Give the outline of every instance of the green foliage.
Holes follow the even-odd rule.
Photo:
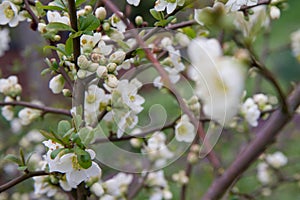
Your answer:
[[[95,15],[90,14],[86,16],[80,16],[78,21],[79,25],[78,28],[79,26],[79,31],[83,31],[84,32],[88,31],[92,31],[96,29],[100,26],[100,22],[99,19],[94,16]]]

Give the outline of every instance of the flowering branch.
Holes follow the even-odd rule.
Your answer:
[[[241,152],[235,160],[221,176],[213,182],[209,189],[202,199],[206,200],[213,200],[218,199],[222,197],[226,191],[236,180],[259,156],[265,150],[267,146],[271,144],[279,133],[282,128],[292,119],[292,116],[285,112],[280,109],[273,113],[272,113],[269,119],[264,126],[259,131],[256,138],[250,143],[246,149]],[[296,110],[300,103],[300,85],[298,85],[294,91],[290,95],[288,102],[288,108],[292,111]]]
[[[28,179],[36,176],[40,176],[49,175],[49,173],[44,171],[36,171],[32,172],[29,172],[14,179],[0,186],[0,193],[1,193],[6,190],[24,181]]]
[[[33,104],[28,102],[20,101],[14,101],[10,102],[0,102],[0,106],[5,106],[9,105],[14,106],[22,106],[31,108],[43,111],[43,114],[49,113],[58,114],[69,116],[71,117],[71,115],[70,111],[62,109],[60,109],[44,106]]]
[[[243,6],[238,10],[244,12],[245,12],[249,9],[262,5],[267,5],[271,3],[271,0],[259,0],[257,4],[250,6]]]

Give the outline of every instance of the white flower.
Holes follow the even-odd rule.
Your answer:
[[[280,9],[279,8],[275,6],[271,6],[270,11],[270,15],[271,19],[276,20],[274,19],[279,19],[280,17]]]
[[[146,185],[150,187],[163,187],[161,188],[167,187],[167,182],[164,176],[164,171],[162,170],[158,170],[160,171],[154,172],[149,173],[145,182]]]
[[[233,11],[237,11],[243,6],[252,6],[257,4],[258,0],[229,0],[225,5],[229,10]]]
[[[94,33],[94,35],[93,36],[89,35],[87,35],[83,34],[80,38],[80,42],[81,46],[83,52],[91,52],[98,42],[100,41],[101,37],[101,33]]]
[[[57,187],[51,184],[45,177],[41,176],[35,176],[37,177],[33,177],[34,183],[34,193],[37,195],[41,195],[45,194],[48,196],[46,197],[51,197],[55,195],[57,192]]]
[[[85,169],[81,167],[78,163],[76,154],[72,153],[68,153],[60,157],[58,155],[54,160],[56,161],[56,165],[49,166],[49,171],[52,172],[56,171],[57,172],[66,173],[66,179],[71,188],[76,188],[82,181],[86,181],[91,177],[98,176],[96,175],[101,174],[101,170],[99,166],[93,161],[92,160],[92,165],[89,168]],[[90,149],[85,150],[90,154],[91,158],[92,159],[96,158],[95,157],[95,152]]]
[[[91,192],[93,193],[98,197],[102,196],[104,194],[104,190],[101,184],[97,182],[93,184],[90,188]]]
[[[1,30],[0,28],[0,57],[3,56],[5,51],[9,49],[9,43],[10,41],[9,30],[6,28],[5,28]]]
[[[124,51],[119,51],[121,50],[117,51],[110,55],[109,60],[109,62],[113,63],[120,64],[124,61],[126,54]]]
[[[4,25],[9,24],[10,27],[14,27],[18,25],[19,21],[23,19],[22,18],[18,13],[19,10],[18,10],[17,6],[10,1],[6,0],[4,0],[0,5],[0,25]]]
[[[118,15],[114,13],[110,18],[111,25],[116,28],[117,28],[118,31],[122,33],[125,32],[125,31],[127,27],[125,23],[120,19]],[[123,13],[121,12],[118,13],[122,16],[123,16]]]
[[[22,127],[21,120],[17,118],[14,119],[10,122],[11,130],[13,133],[17,133],[21,131]]]
[[[12,106],[5,106],[3,107],[2,108],[2,115],[7,121],[11,121],[13,119],[14,115],[14,110]]]
[[[180,170],[179,172],[172,175],[172,177],[173,181],[174,181],[180,184],[187,184],[189,180],[189,178],[186,174],[184,170]]]
[[[136,79],[131,80],[130,82],[126,79],[119,81],[117,88],[116,88],[113,93],[117,93],[121,94],[122,99],[125,104],[133,111],[136,113],[140,113],[143,109],[143,107],[141,106],[145,101],[143,97],[138,94],[138,89],[142,86],[141,82],[140,82]]]
[[[18,78],[15,76],[10,76],[6,79],[2,78],[0,80],[0,93],[2,93],[7,96],[15,97],[21,94],[22,88],[20,84],[18,84]]]
[[[70,22],[69,17],[65,16],[61,16],[59,12],[55,11],[47,11],[47,18],[49,23],[56,22],[62,23],[68,25],[70,25]]]
[[[256,127],[258,124],[258,120],[260,116],[261,113],[257,105],[252,98],[247,98],[243,105],[241,107],[241,111],[247,121],[251,126]]]
[[[127,174],[120,172],[122,173],[119,173],[110,179],[104,182],[103,185],[103,186],[108,194],[113,196],[116,197],[122,196],[125,192],[127,192],[128,185],[132,182],[133,178],[133,175],[129,174]]]
[[[60,74],[59,74],[55,76],[50,80],[49,85],[49,87],[52,91],[54,94],[58,94],[58,93],[62,92],[62,89],[63,91],[65,85],[65,81],[62,75]]]
[[[136,126],[138,122],[138,118],[135,113],[131,112],[126,113],[124,116],[123,115],[117,125],[118,127],[117,136],[118,138],[122,137],[127,128],[132,129]]]
[[[275,168],[279,168],[286,165],[288,161],[287,157],[281,152],[277,151],[279,152],[276,152],[270,155],[270,154],[266,156],[266,160],[268,164],[269,164],[273,167]]]
[[[263,162],[264,163],[259,163],[257,167],[257,177],[260,182],[264,184],[266,184],[270,183],[272,179],[271,174],[269,170],[269,168],[267,164]]]
[[[300,60],[300,29],[296,31],[291,34],[291,47],[293,54],[298,60],[299,62]]]
[[[233,58],[222,56],[222,50],[220,45],[216,39],[197,38],[191,42],[188,48],[188,53],[191,60],[192,66],[189,71],[190,78],[196,82],[196,87],[195,91],[197,96],[203,101],[203,110],[206,115],[217,121],[227,123],[237,112],[239,107],[238,107],[244,86],[244,76],[242,64]]]
[[[100,200],[115,200],[115,197],[110,195],[106,195],[108,194],[105,195],[101,197],[100,196]]]
[[[72,189],[72,187],[70,186],[66,180],[59,180],[59,183],[61,187],[64,191],[71,191]]]
[[[41,116],[42,112],[43,111],[35,109],[29,108],[23,108],[23,109],[19,111],[18,116],[20,120],[20,123],[23,125],[28,125],[36,119]],[[38,102],[33,102],[33,104],[40,105],[42,105]]]
[[[108,74],[107,77],[106,82],[105,82],[107,85],[108,86],[111,88],[116,88],[118,86],[119,82],[119,81],[116,76],[112,74]]]
[[[183,6],[185,1],[186,0],[158,0],[155,3],[155,7],[153,8],[157,11],[165,11],[163,10],[167,9],[167,13],[170,14],[176,9],[177,5],[179,6]]]
[[[105,8],[103,7],[98,7],[95,11],[95,15],[98,19],[103,20],[106,18],[107,13]]]
[[[131,5],[138,6],[140,2],[140,0],[127,0],[127,3]]]
[[[175,137],[177,141],[192,142],[194,140],[195,134],[195,129],[192,123],[191,124],[187,115],[183,115],[178,123],[176,124],[175,129]]]

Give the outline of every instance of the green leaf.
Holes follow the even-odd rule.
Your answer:
[[[92,163],[92,161],[89,153],[79,148],[77,148],[76,147],[75,152],[77,156],[77,159],[79,164],[82,168],[87,169],[90,167],[91,167]]]
[[[27,157],[26,162],[26,166],[28,164],[30,159],[35,152],[31,152]]]
[[[85,0],[76,0],[76,4],[75,2],[76,7],[78,7],[85,2],[87,1]]]
[[[62,137],[64,136],[66,132],[67,132],[72,128],[70,123],[66,120],[63,120],[58,123],[57,133]]]
[[[25,160],[25,158],[23,150],[20,148],[19,151],[21,160],[21,164],[24,165],[26,165]]]
[[[55,159],[58,154],[63,150],[65,149],[63,148],[59,148],[61,149],[56,149],[51,152],[50,157],[51,159]]]
[[[19,165],[21,165],[22,162],[21,162],[20,158],[19,158],[16,156],[12,154],[9,154],[5,156],[4,159],[5,160],[7,160],[15,163]]]
[[[43,130],[39,130],[40,132],[45,138],[50,139],[55,142],[59,143],[63,143],[62,142],[60,139],[60,138],[57,137],[54,133],[45,131]]]
[[[163,20],[164,16],[163,16],[162,12],[160,12],[156,11],[153,7],[153,9],[150,9],[150,12],[153,17],[157,20]]]
[[[94,138],[95,134],[94,130],[91,130],[85,127],[81,129],[80,129],[79,133],[78,133],[82,143],[86,148],[91,142]]]
[[[83,121],[81,117],[81,115],[73,115],[73,121],[75,128],[77,132],[79,131]]]
[[[63,8],[58,6],[49,6],[43,5],[38,7],[41,8],[45,10],[49,10],[60,11],[65,11],[67,10]]]
[[[62,54],[67,56],[67,53],[63,50],[57,47],[53,46],[46,45],[48,46],[44,46],[43,51],[46,51],[47,49],[51,49],[59,52],[62,53]]]
[[[69,37],[66,42],[65,47],[65,51],[68,56],[71,56],[73,51],[73,39]]]
[[[96,29],[100,26],[100,22],[99,19],[94,16],[95,15],[90,14],[85,17],[81,16],[79,18],[79,31],[92,31]]]
[[[75,38],[80,37],[83,33],[83,31],[80,31],[70,34],[69,38]]]
[[[64,134],[62,139],[64,143],[68,143],[70,138],[71,134],[74,133],[74,128],[72,128]]]
[[[17,168],[19,171],[23,171],[27,170],[28,167],[26,166],[20,166]]]
[[[52,22],[48,24],[46,28],[49,30],[50,29],[54,29],[58,31],[67,31],[76,32],[71,28],[72,27],[63,23],[57,22]]]

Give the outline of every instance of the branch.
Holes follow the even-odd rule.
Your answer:
[[[30,6],[30,4],[28,0],[24,0],[25,8],[26,10],[32,18],[32,22],[31,27],[34,31],[36,31],[38,26],[39,20],[38,18],[32,10]]]
[[[78,31],[77,16],[76,12],[77,13],[76,9],[75,0],[68,0],[68,8],[69,6],[68,12],[70,17],[70,21],[72,29],[76,31],[76,32]],[[73,47],[74,63],[77,69],[78,69],[77,62],[77,58],[79,57],[80,53],[80,37],[75,37],[77,38],[73,38]]]
[[[292,115],[291,115],[279,109],[271,114],[270,118],[266,123],[264,127],[259,130],[256,137],[237,157],[224,173],[219,178],[215,180],[206,193],[203,198],[205,200],[213,200],[218,199],[222,197],[226,191],[243,172],[254,162],[265,149],[269,145],[273,142],[275,138],[279,133],[282,128],[292,119]],[[288,108],[292,111],[296,110],[300,103],[300,83],[290,95],[288,101]]]
[[[257,4],[250,6],[243,6],[238,10],[244,12],[245,12],[249,9],[262,5],[267,5],[271,3],[271,0],[259,0]]]
[[[0,193],[1,193],[10,188],[28,179],[36,176],[40,176],[49,175],[49,173],[44,171],[36,171],[34,172],[29,172],[14,179],[0,186]]]
[[[190,21],[186,21],[175,24],[170,25],[165,28],[168,29],[172,30],[182,28],[196,24],[196,21],[194,20],[188,20]]]
[[[7,105],[14,106],[22,106],[39,110],[43,111],[43,114],[49,113],[58,114],[69,116],[71,117],[71,115],[70,111],[62,109],[60,109],[49,107],[33,104],[28,102],[18,101],[14,101],[10,102],[0,102],[0,106],[9,106]]]

